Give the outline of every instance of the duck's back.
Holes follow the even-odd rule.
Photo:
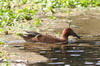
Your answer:
[[[60,39],[47,34],[42,34],[35,32],[31,32],[27,31],[28,34],[21,35],[21,37],[25,40],[29,42],[38,42],[49,43],[53,43],[62,42],[64,41]]]

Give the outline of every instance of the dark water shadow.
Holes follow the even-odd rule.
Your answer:
[[[70,44],[65,46],[63,52],[59,44],[55,46],[54,44],[33,44],[35,45],[31,44],[24,44],[25,49],[23,50],[30,52],[35,52],[43,56],[48,58],[50,60],[46,63],[37,63],[29,66],[99,66],[100,64],[100,40],[93,40],[95,41],[87,40],[83,40],[79,42],[77,42],[74,44]]]
[[[95,48],[91,47],[93,48],[83,47],[65,47],[65,49],[63,53],[62,54],[61,49],[53,49],[50,51],[42,51],[44,50],[40,51],[40,54],[48,58],[49,58],[49,60],[48,65],[53,66],[68,66],[66,65],[71,66],[84,66],[88,65],[92,66],[90,65],[95,66],[98,64],[99,66],[99,62],[100,58],[99,60],[100,57],[99,48]]]
[[[49,59],[49,61],[45,63],[44,62],[42,63],[43,62],[33,64],[29,64],[26,66],[100,66],[100,40],[79,40],[81,41],[77,41],[76,43],[65,45],[63,50],[62,51],[61,44],[50,44],[36,43],[32,44],[34,43],[18,43],[18,41],[13,44],[10,44],[11,47],[11,45],[16,48],[17,48],[22,51],[29,52],[35,52]]]

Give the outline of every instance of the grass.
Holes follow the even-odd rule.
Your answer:
[[[28,23],[26,23],[27,25],[27,28],[26,29],[32,29],[32,27],[37,27],[42,26],[41,21],[39,18],[34,18],[33,15],[34,17],[37,13],[37,12],[41,11],[39,12],[47,12],[52,11],[50,12],[55,13],[55,11],[53,11],[57,8],[64,8],[62,9],[70,8],[85,7],[92,7],[99,6],[100,4],[100,0],[0,0],[0,33],[2,33],[2,32],[6,34],[6,32],[11,31],[18,29],[25,29],[26,26],[22,25],[24,24],[21,24],[28,21]],[[51,16],[48,18],[52,19],[56,19],[56,17],[55,16]],[[29,22],[31,20],[35,21],[32,23]],[[69,11],[65,11],[66,13],[70,13]],[[15,26],[15,28],[11,27],[14,26]]]

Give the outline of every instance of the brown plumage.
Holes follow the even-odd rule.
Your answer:
[[[49,43],[53,43],[64,42],[68,42],[68,36],[71,35],[72,35],[80,39],[80,37],[70,28],[65,28],[62,32],[62,37],[61,38],[57,38],[47,34],[43,34],[35,32],[29,31],[25,31],[29,34],[20,35],[23,39],[29,42],[38,42]]]

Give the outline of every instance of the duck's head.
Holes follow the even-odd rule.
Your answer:
[[[71,28],[66,28],[62,31],[62,35],[63,39],[68,40],[68,36],[70,36],[71,35],[80,39],[80,35],[79,37]]]

